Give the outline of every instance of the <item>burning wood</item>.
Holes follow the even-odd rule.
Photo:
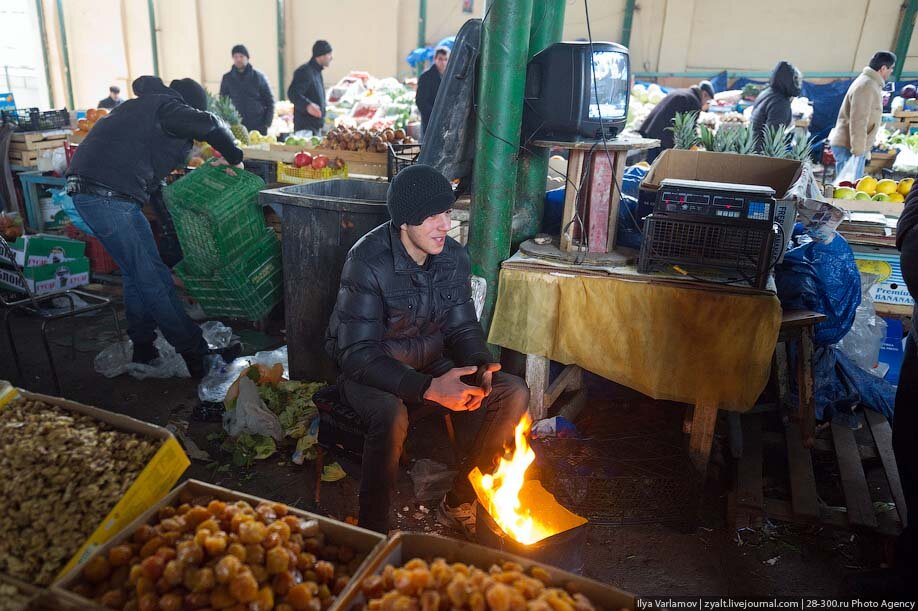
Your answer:
[[[493,474],[484,474],[476,467],[469,474],[469,479],[481,504],[505,533],[519,543],[530,545],[549,537],[584,524],[587,520],[569,511],[558,502],[553,495],[544,489],[538,480],[525,480],[525,474],[536,457],[527,439],[532,422],[526,413],[514,429],[515,446],[509,459],[501,457],[497,468]]]

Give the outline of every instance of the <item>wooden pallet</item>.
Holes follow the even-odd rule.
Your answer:
[[[729,516],[736,527],[758,526],[764,517],[799,523],[821,523],[835,528],[869,530],[888,536],[897,536],[906,522],[906,504],[893,453],[891,427],[883,416],[871,410],[865,410],[860,417],[864,427],[869,427],[871,445],[858,444],[853,430],[833,423],[830,436],[816,438],[813,450],[802,447],[799,425],[793,421],[785,424],[784,435],[765,430],[765,418],[776,414],[750,414],[742,417],[743,453],[737,464],[736,486],[729,499]],[[845,509],[829,507],[818,498],[812,451],[831,452],[835,454],[846,505]],[[864,460],[880,460],[896,509],[876,514],[864,466]],[[765,446],[779,447],[787,453],[787,477],[790,483],[790,501],[767,496],[765,482],[779,478],[778,466],[765,462]]]
[[[39,151],[26,151],[10,150],[8,157],[11,164],[23,166],[37,166],[37,160],[40,153]]]
[[[38,143],[48,141],[58,141],[57,146],[61,146],[71,130],[57,130],[33,132],[15,132],[11,137],[11,143],[18,143],[29,147],[33,147]]]

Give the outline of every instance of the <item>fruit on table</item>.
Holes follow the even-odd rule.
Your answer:
[[[853,188],[845,186],[834,189],[833,197],[837,199],[855,199],[856,192]]]
[[[856,187],[856,183],[851,181],[842,181],[838,183],[839,188],[840,187],[849,187],[854,188]]]
[[[887,197],[889,197],[889,201],[897,203],[904,203],[906,197],[902,193],[894,192]]]
[[[40,585],[48,585],[117,503],[158,449],[160,442],[115,430],[96,419],[33,400],[20,398],[8,404],[0,413],[0,486],[0,540],[3,550],[0,556],[0,572]]]
[[[906,178],[899,181],[897,191],[903,195],[907,195],[911,189],[914,183],[915,179],[913,178]]]
[[[868,201],[871,200],[871,195],[867,193],[862,191],[857,191],[853,199],[858,200],[864,201]]]
[[[227,501],[198,497],[192,498],[190,493],[179,497],[176,506],[163,506],[152,522],[137,529],[129,538],[90,558],[82,568],[80,581],[72,587],[74,592],[99,603],[118,602],[110,607],[122,609],[183,609],[187,608],[248,609],[305,609],[317,611],[328,608],[347,585],[363,559],[350,547],[328,541],[317,522],[292,513],[281,503],[262,502],[254,507],[246,501]]]
[[[298,152],[294,157],[294,163],[295,167],[299,168],[308,167],[312,165],[313,161],[312,155],[307,152]]]
[[[862,192],[866,193],[872,196],[876,192],[877,182],[875,178],[869,176],[865,176],[858,181],[856,186],[856,190]]]
[[[442,558],[436,558],[429,564],[423,559],[413,558],[399,568],[387,564],[381,575],[372,575],[363,580],[360,587],[367,600],[365,609],[371,611],[410,609],[424,611],[451,608],[486,609],[508,611],[512,609],[591,611],[596,608],[585,595],[567,590],[567,584],[553,584],[550,575],[539,566],[527,571],[519,564],[512,562],[492,565],[487,572],[476,566],[448,562]]]
[[[876,193],[887,194],[887,195],[897,191],[897,185],[896,181],[889,179],[882,179],[876,183],[875,190]]]
[[[231,100],[228,96],[213,96],[208,93],[208,110],[213,113],[226,122],[235,139],[240,141],[243,144],[249,144],[248,130],[242,125],[241,116]]]
[[[324,168],[328,166],[329,160],[328,156],[322,155],[316,155],[312,160],[311,164],[313,169],[319,170]]]
[[[871,199],[874,201],[882,202],[891,201],[890,196],[885,193],[876,193]]]

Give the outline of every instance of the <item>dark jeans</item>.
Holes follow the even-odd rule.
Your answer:
[[[361,418],[367,426],[362,461],[358,523],[362,527],[388,534],[391,495],[397,481],[399,460],[407,434],[409,419],[426,407],[407,405],[395,395],[342,378],[338,381],[342,398]],[[453,485],[453,494],[463,502],[472,502],[476,497],[466,475],[475,465],[487,472],[492,470],[495,457],[502,455],[503,447],[512,441],[514,427],[528,408],[529,392],[524,380],[512,375],[497,371],[493,378],[492,391],[478,410],[471,412],[444,412],[452,414],[460,460],[458,473]]]
[[[161,259],[149,224],[138,203],[87,194],[75,194],[73,198],[74,204],[83,219],[121,269],[125,307],[128,325],[128,335],[135,345],[152,344],[155,338],[155,328],[159,328],[165,338],[178,352],[205,353],[207,349],[200,327],[187,315],[175,289],[171,272]]]
[[[898,567],[918,567],[918,444],[916,440],[918,436],[918,353],[914,336],[910,336],[906,344],[906,351],[900,374],[895,406],[892,443],[908,511],[908,526],[896,540],[896,563]]]

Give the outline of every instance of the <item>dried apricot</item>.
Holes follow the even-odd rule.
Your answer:
[[[153,555],[161,546],[165,544],[165,540],[160,536],[154,536],[146,541],[141,548],[139,554],[142,559]]]
[[[297,584],[296,579],[291,572],[286,571],[279,574],[275,575],[272,581],[272,586],[275,594],[282,597],[287,595],[291,588]]]
[[[240,543],[236,543],[234,542],[229,545],[227,550],[227,554],[232,555],[236,557],[241,561],[245,561],[247,557],[246,549],[245,546]]]
[[[219,560],[214,568],[215,577],[218,583],[228,583],[242,567],[242,562],[235,555],[226,555]]]
[[[123,544],[112,547],[109,551],[108,556],[109,563],[114,567],[124,566],[129,564],[134,554],[134,549],[129,545]]]
[[[160,611],[181,611],[184,606],[183,595],[176,593],[166,593],[159,600],[159,607]]]
[[[89,560],[83,569],[82,574],[86,581],[95,584],[101,583],[110,577],[112,571],[112,567],[108,559],[102,556],[95,556]]]
[[[246,562],[249,564],[264,564],[265,554],[265,550],[261,545],[255,544],[250,544],[245,546],[246,558]]]
[[[287,571],[289,562],[289,557],[286,549],[279,547],[275,547],[268,550],[266,554],[265,565],[267,572],[271,575],[275,575]]]
[[[308,609],[309,603],[313,597],[312,593],[306,584],[301,583],[292,587],[285,598],[285,602],[291,605],[295,610],[300,611]]]
[[[204,547],[209,556],[216,556],[223,553],[226,549],[228,544],[227,538],[224,533],[221,532],[207,537],[204,543]]]
[[[143,575],[155,582],[162,576],[166,562],[163,558],[157,555],[153,555],[148,557],[141,562],[141,566],[143,573]]]
[[[258,584],[251,571],[243,571],[238,572],[229,583],[229,591],[232,596],[240,602],[250,602],[256,599],[258,594]]]
[[[267,535],[267,526],[263,523],[254,521],[240,523],[238,531],[242,542],[246,544],[259,544],[264,540]]]
[[[315,563],[315,569],[314,569],[319,580],[324,583],[330,581],[334,576],[335,568],[332,563],[325,561],[320,561]]]

